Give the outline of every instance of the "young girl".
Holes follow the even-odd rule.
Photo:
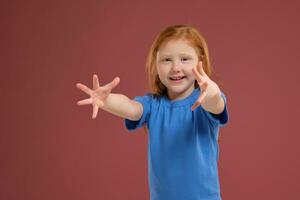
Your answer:
[[[130,131],[145,125],[149,136],[148,151],[148,172],[150,195],[151,200],[221,200],[218,172],[218,166],[219,152],[218,143],[219,127],[225,125],[228,120],[225,96],[216,83],[210,79],[212,71],[206,42],[199,32],[193,27],[185,25],[176,25],[165,28],[156,38],[150,50],[146,66],[147,71],[153,91],[142,96],[137,96],[132,100],[121,94],[114,94],[110,91],[120,83],[118,76],[108,85],[100,86],[97,75],[93,75],[93,90],[78,82],[77,87],[89,95],[89,99],[79,101],[78,105],[93,104],[93,109],[92,119],[96,117],[99,108],[124,118],[126,127]]]

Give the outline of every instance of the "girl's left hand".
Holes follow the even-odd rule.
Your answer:
[[[219,90],[217,84],[211,80],[208,76],[204,71],[202,65],[202,61],[200,61],[198,65],[194,68],[192,70],[195,76],[199,86],[201,90],[201,94],[192,107],[191,106],[192,111],[194,110],[203,103],[203,101],[207,95],[208,91],[208,88],[212,88],[216,88],[216,93]],[[214,89],[212,91],[215,91]],[[209,91],[211,92],[211,90]]]

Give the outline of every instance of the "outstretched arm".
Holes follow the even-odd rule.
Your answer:
[[[93,108],[93,113],[92,118],[95,119],[97,115],[99,107],[100,108],[117,116],[132,120],[139,120],[143,113],[143,108],[142,104],[136,101],[130,99],[126,96],[122,94],[111,94],[111,90],[118,85],[120,81],[119,77],[117,77],[111,82],[103,86],[99,86],[99,81],[97,75],[93,75],[93,89],[91,89],[81,83],[77,83],[76,86],[84,92],[90,96],[90,98],[83,100],[77,102],[77,105],[85,105],[92,104]]]
[[[122,94],[113,94],[111,93],[108,97],[102,108],[102,109],[111,113],[118,116],[135,121],[139,120],[143,113],[143,108],[142,104],[136,101],[130,99],[126,96]]]

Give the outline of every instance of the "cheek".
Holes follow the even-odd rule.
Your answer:
[[[164,75],[168,74],[168,68],[165,66],[158,66],[157,68],[157,72],[159,75],[160,76],[166,76]]]
[[[161,81],[162,81],[163,77],[162,73],[160,69],[157,69],[157,74],[160,80]]]
[[[191,70],[196,66],[192,65],[188,65],[190,66],[186,66],[185,70],[185,74],[190,76],[194,75],[193,71]]]
[[[195,81],[196,80],[196,76],[195,75],[192,71],[193,70],[189,70],[186,74],[189,80],[191,81]]]
[[[161,73],[161,69],[162,68],[158,67],[156,69],[157,71],[157,73],[160,77]]]
[[[195,62],[192,63],[188,66],[186,68],[186,73],[190,75],[194,76],[194,73],[192,71],[193,68],[197,67],[197,63]]]

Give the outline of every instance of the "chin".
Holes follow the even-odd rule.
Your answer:
[[[167,89],[169,90],[173,93],[180,94],[185,92],[189,90],[190,88],[191,87],[187,87],[177,86],[177,87],[172,86]]]

